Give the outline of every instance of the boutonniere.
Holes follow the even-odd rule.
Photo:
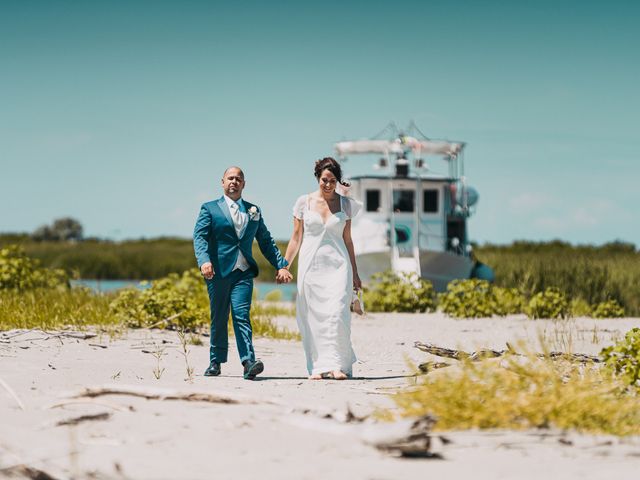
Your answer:
[[[248,211],[249,217],[251,221],[258,221],[260,218],[260,214],[256,206],[251,206]]]

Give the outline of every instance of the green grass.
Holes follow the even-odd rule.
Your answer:
[[[44,329],[60,329],[70,327],[76,329],[82,329],[92,326],[120,326],[119,322],[108,306],[113,296],[100,295],[83,288],[72,289],[37,289],[25,291],[9,290],[0,290],[0,330],[37,328]]]
[[[494,268],[497,286],[519,289],[528,297],[549,287],[555,287],[566,294],[570,300],[581,300],[591,305],[595,305],[610,299],[617,300],[629,316],[640,316],[640,255],[633,245],[622,243],[611,243],[599,247],[587,246],[573,246],[560,242],[535,243],[531,242],[517,242],[508,246],[497,246],[487,245],[476,248],[476,255],[480,261]]]
[[[580,368],[564,362],[529,358],[524,361],[515,357],[504,359],[502,365],[497,360],[487,360],[480,362],[464,362],[457,366],[437,371],[423,378],[416,387],[395,395],[394,399],[401,412],[401,416],[434,415],[438,418],[436,426],[437,430],[478,429],[522,429],[554,427],[592,433],[603,433],[623,436],[640,434],[640,412],[637,395],[628,392],[620,382],[608,375],[606,370],[591,366]]]
[[[94,328],[116,334],[125,332],[131,325],[114,311],[110,305],[117,294],[97,294],[85,288],[74,288],[72,289],[37,289],[25,291],[9,290],[0,290],[0,330],[27,329],[59,330],[69,328],[79,330]],[[275,316],[294,316],[295,312],[291,309],[265,304],[261,302],[253,302],[251,316],[254,336],[297,341],[300,337],[298,333],[278,326],[272,321]],[[203,314],[197,325],[199,331],[209,331],[209,314]],[[231,327],[229,333],[234,334]]]

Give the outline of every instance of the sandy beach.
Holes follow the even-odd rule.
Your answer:
[[[372,438],[393,426],[371,422],[351,423],[343,421],[348,408],[358,417],[394,405],[388,394],[415,383],[412,365],[434,358],[412,347],[417,340],[452,348],[504,348],[506,342],[522,341],[537,351],[541,337],[553,349],[595,354],[633,327],[640,327],[640,318],[601,320],[581,318],[566,321],[528,320],[523,316],[488,319],[456,320],[437,314],[374,314],[354,319],[352,337],[359,361],[354,367],[354,379],[343,381],[307,381],[301,343],[260,338],[255,340],[256,354],[265,362],[265,372],[254,382],[244,380],[232,338],[229,360],[219,378],[201,376],[208,362],[208,337],[201,337],[204,345],[189,345],[188,362],[194,369],[193,381],[189,382],[182,347],[176,332],[157,330],[132,330],[115,339],[103,334],[88,339],[39,331],[9,331],[0,333],[0,378],[5,384],[0,396],[0,477],[28,478],[26,466],[47,473],[52,478],[202,479],[207,478],[313,479],[336,478],[365,479],[426,478],[532,479],[551,478],[601,479],[613,477],[619,480],[637,478],[640,453],[640,439],[587,435],[553,430],[535,431],[470,431],[442,433],[448,444],[434,434],[433,450],[441,459],[398,459],[371,446]],[[162,398],[148,399],[125,394],[75,397],[78,392],[88,387],[111,387],[154,394]],[[222,401],[180,400],[167,397],[178,392],[217,395]],[[277,318],[279,324],[295,329],[295,318]]]

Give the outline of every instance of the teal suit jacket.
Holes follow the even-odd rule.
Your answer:
[[[248,224],[241,238],[238,238],[228,206],[223,195],[220,199],[204,203],[201,207],[196,223],[193,237],[195,254],[199,268],[206,262],[212,262],[215,274],[224,278],[232,272],[238,257],[238,252],[242,252],[250,267],[255,277],[258,273],[258,267],[252,255],[252,245],[255,238],[262,253],[274,268],[279,269],[289,264],[282,256],[264,222],[259,208],[243,199],[244,204],[249,215]],[[250,214],[253,206],[257,214]]]

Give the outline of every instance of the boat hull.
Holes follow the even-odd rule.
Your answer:
[[[433,284],[435,291],[440,292],[445,291],[448,283],[452,280],[457,279],[465,279],[470,278],[474,263],[470,258],[448,252],[439,252],[427,250],[420,250],[420,265],[422,278],[429,281]],[[362,280],[366,283],[374,273],[386,271],[391,269],[391,258],[389,252],[371,252],[357,255],[358,271]]]

